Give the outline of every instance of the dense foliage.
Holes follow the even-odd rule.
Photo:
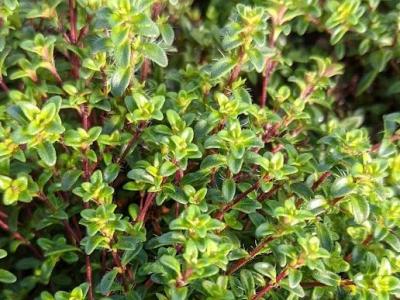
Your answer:
[[[209,0],[0,0],[0,189],[2,196],[0,207],[0,298],[7,300],[157,299],[162,300],[207,299],[220,300],[243,299],[393,299],[400,296],[400,136],[398,107],[400,60],[400,3],[388,0],[251,0],[231,1]]]

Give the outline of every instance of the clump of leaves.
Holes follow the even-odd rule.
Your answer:
[[[2,0],[0,10],[0,190],[2,194],[0,208],[0,298],[50,300],[75,299],[222,299],[392,299],[400,297],[400,113],[394,112],[394,101],[400,92],[398,77],[400,8],[396,1],[364,0],[262,0],[243,1],[107,0]]]

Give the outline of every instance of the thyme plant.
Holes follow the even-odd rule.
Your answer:
[[[400,297],[400,116],[399,110],[400,4],[387,0],[228,0],[0,0],[0,7],[0,212],[0,298],[7,300],[157,299],[161,300],[208,299],[219,300],[248,299],[395,299]]]

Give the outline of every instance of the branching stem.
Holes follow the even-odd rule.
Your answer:
[[[123,151],[119,157],[117,158],[116,163],[119,164],[124,160],[136,142],[137,142],[146,126],[147,126],[147,123],[145,122],[141,122],[135,132],[131,138]]]
[[[26,245],[32,252],[37,258],[41,259],[44,257],[43,256],[40,250],[36,248],[33,244],[18,232],[11,231],[8,224],[0,220],[0,228],[7,232],[11,234],[12,237],[22,242],[22,244]]]
[[[230,202],[224,205],[215,216],[216,219],[221,220],[223,219],[225,213],[229,211],[231,208],[242,200],[250,193],[255,190],[259,188],[261,182],[257,181],[245,191],[237,196]]]
[[[269,237],[264,239],[251,251],[247,257],[241,259],[236,262],[227,270],[226,275],[230,275],[234,273],[242,267],[248,263],[256,257],[267,245],[269,243],[275,239],[272,235]]]
[[[156,193],[148,192],[143,205],[142,209],[141,209],[137,219],[137,222],[139,222],[143,223],[145,220],[149,209],[152,205],[156,196]]]

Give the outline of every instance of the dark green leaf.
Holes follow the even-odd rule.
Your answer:
[[[113,268],[113,269],[105,274],[102,278],[100,282],[99,287],[100,293],[101,293],[105,295],[109,292],[110,292],[112,286],[118,273],[118,269],[117,268]]]

